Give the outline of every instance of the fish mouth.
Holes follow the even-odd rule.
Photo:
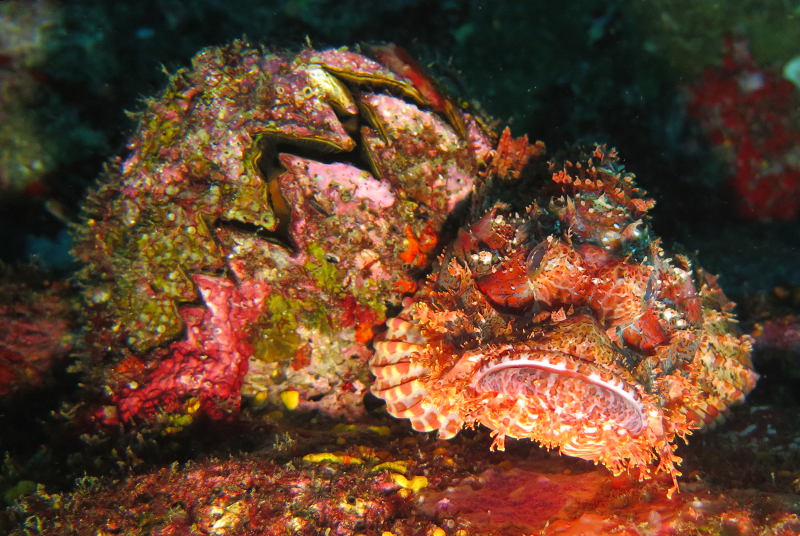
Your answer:
[[[508,432],[511,437],[535,436],[534,430],[546,429],[565,454],[591,459],[601,443],[607,442],[609,434],[638,436],[647,426],[644,403],[632,385],[608,369],[566,353],[535,351],[509,346],[476,373],[471,386],[480,394],[497,394],[496,399],[505,401],[497,409],[501,412],[492,417],[494,423],[507,421],[502,408],[512,408],[514,428]],[[563,441],[555,440],[560,433]],[[486,404],[493,405],[489,398]]]

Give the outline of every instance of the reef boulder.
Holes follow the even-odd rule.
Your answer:
[[[490,134],[437,89],[418,64],[392,45],[367,50],[376,60],[346,49],[282,51],[259,49],[239,41],[223,47],[203,50],[192,61],[192,67],[173,74],[164,93],[147,101],[124,158],[113,161],[86,202],[74,252],[86,264],[80,275],[93,325],[90,366],[107,396],[95,415],[106,424],[168,416],[184,419],[200,411],[216,419],[237,412],[242,391],[263,400],[279,401],[281,393],[298,392],[288,399],[336,414],[357,411],[369,380],[366,363],[373,326],[384,321],[386,309],[416,287],[415,281],[435,252],[440,230],[451,211],[470,194],[473,178],[491,150]]]

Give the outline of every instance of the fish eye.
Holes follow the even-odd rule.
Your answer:
[[[531,279],[538,275],[538,273],[545,255],[548,249],[548,242],[542,242],[533,248],[526,261],[526,268],[528,277]]]
[[[656,296],[657,286],[658,281],[657,281],[655,273],[651,273],[648,278],[645,290],[643,296],[643,302],[648,303]]]

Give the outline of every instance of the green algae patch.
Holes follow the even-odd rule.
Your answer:
[[[282,330],[279,328],[267,328],[257,330],[252,340],[255,358],[268,363],[283,361],[293,358],[295,353],[302,343],[302,338],[293,330]]]
[[[23,480],[7,490],[4,494],[4,499],[7,504],[12,504],[21,498],[36,491],[37,487],[37,483],[29,480]]]
[[[307,272],[314,280],[320,288],[331,294],[338,295],[344,293],[341,284],[344,273],[326,260],[326,251],[318,244],[315,243],[308,246],[307,252],[310,258],[304,263],[304,267]]]

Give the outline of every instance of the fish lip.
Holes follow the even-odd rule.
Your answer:
[[[603,370],[606,374],[611,374],[613,378],[613,383],[603,379],[599,374],[601,367],[570,354],[556,351],[542,351],[524,350],[509,344],[495,352],[490,362],[483,365],[473,376],[471,385],[478,392],[484,391],[481,387],[481,381],[490,374],[505,370],[520,368],[534,369],[571,378],[575,378],[614,394],[635,410],[636,416],[636,426],[630,427],[623,422],[617,425],[625,429],[633,436],[637,436],[647,427],[647,418],[644,404],[634,387],[611,371]],[[592,370],[590,374],[577,370],[571,370],[566,367],[567,363],[574,363],[579,367]],[[547,356],[558,359],[557,365],[547,361]]]

